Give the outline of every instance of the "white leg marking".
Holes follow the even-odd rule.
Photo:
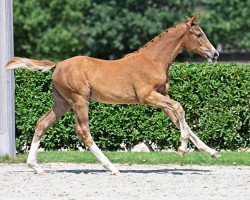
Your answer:
[[[178,149],[180,155],[183,156],[184,156],[185,152],[186,153],[188,145],[188,143],[190,135],[188,130],[187,123],[186,124],[184,117],[180,122],[179,120],[181,135],[181,145]]]
[[[192,142],[196,145],[199,150],[209,153],[211,156],[217,158],[215,157],[220,157],[219,153],[215,150],[209,147],[200,139],[199,138],[199,137],[194,134],[188,126],[188,129],[190,134],[190,138]]]
[[[180,155],[183,156],[187,150],[188,143],[189,137],[191,140],[196,146],[199,150],[209,153],[212,157],[220,157],[219,153],[215,150],[207,146],[199,137],[194,134],[186,122],[184,118],[181,122],[180,120],[181,139],[181,145],[178,150]]]
[[[119,171],[108,159],[97,146],[94,142],[93,144],[90,148],[90,149],[92,152],[101,163],[105,169],[110,170],[112,174],[117,175],[120,173]]]
[[[32,143],[28,157],[27,161],[27,165],[33,169],[39,174],[43,173],[45,171],[38,165],[37,161],[36,156],[37,158],[37,152],[40,144],[40,140],[39,140],[35,142],[34,143],[34,138],[32,142]]]

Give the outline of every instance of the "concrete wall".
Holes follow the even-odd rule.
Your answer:
[[[0,0],[0,156],[4,155],[8,155],[15,158],[16,147],[15,146],[15,121],[14,88],[14,70],[9,71],[5,71],[4,67],[7,62],[12,58],[14,54],[13,49],[13,28],[12,5],[12,0]]]

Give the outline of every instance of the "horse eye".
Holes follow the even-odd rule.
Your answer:
[[[199,39],[200,38],[202,37],[202,34],[200,33],[196,35]]]

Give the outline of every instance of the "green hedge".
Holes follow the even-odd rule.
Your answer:
[[[250,98],[249,94],[250,90],[250,67],[233,64],[212,64],[202,63],[200,64],[173,64],[170,71],[171,83],[170,96],[180,102],[183,106],[186,112],[187,121],[193,131],[210,146],[219,149],[236,149],[240,147],[250,147],[250,119],[249,104]],[[147,141],[156,143],[161,148],[177,148],[179,145],[179,139],[180,133],[166,116],[157,108],[138,105],[108,105],[92,102],[90,105],[90,126],[94,139],[102,149],[111,150],[116,150],[120,149],[120,144],[124,143],[128,149],[141,141]],[[26,145],[30,145],[38,118],[52,106],[51,81],[51,77],[52,71],[46,73],[42,72],[36,72],[34,73],[22,70],[17,70],[15,75],[16,77],[16,127],[17,147],[18,151],[23,151]],[[49,150],[65,147],[73,149],[83,145],[75,133],[75,126],[72,112],[69,112],[52,127],[42,139],[41,146]]]

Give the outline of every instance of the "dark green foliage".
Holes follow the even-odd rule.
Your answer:
[[[221,43],[226,49],[235,49],[239,48],[250,49],[250,1],[240,0],[191,0],[170,0],[166,1],[158,0],[95,0],[14,0],[14,15],[15,55],[25,57],[53,59],[54,60],[62,60],[77,55],[89,55],[100,58],[118,58],[125,54],[137,49],[165,29],[169,27],[184,21],[186,16],[192,16],[198,12],[202,15],[198,23],[202,28],[212,43],[215,44]]]
[[[203,63],[199,64],[173,64],[170,71],[171,85],[169,93],[172,98],[180,102],[183,106],[186,112],[187,121],[193,131],[198,134],[201,139],[211,146],[218,149],[236,149],[240,147],[250,147],[250,108],[249,104],[250,94],[250,67],[233,64],[210,64]],[[102,149],[111,150],[116,150],[120,148],[120,144],[123,143],[129,148],[141,141],[148,141],[156,143],[161,148],[178,148],[180,132],[158,108],[148,107],[140,105],[108,105],[92,102],[90,106],[90,126],[94,139]],[[52,105],[51,82],[51,72],[44,73],[39,71],[34,73],[21,70],[16,70],[16,123],[17,145],[18,151],[22,151],[23,147],[30,144],[33,136],[36,123],[39,117],[47,111]],[[82,143],[75,134],[75,126],[72,112],[69,112],[51,128],[42,139],[41,146],[47,149],[57,149],[63,147],[75,149],[77,145],[82,145]]]

